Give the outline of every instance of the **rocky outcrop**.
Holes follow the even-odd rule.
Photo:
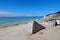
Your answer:
[[[28,23],[24,26],[23,27],[24,30],[30,33],[34,34],[41,30],[45,29],[45,27],[35,21],[32,21]]]
[[[60,19],[60,11],[58,11],[58,12],[50,14],[51,15],[47,14],[49,15],[45,17],[48,19]]]
[[[40,24],[50,26],[55,26],[56,20],[60,20],[60,11],[58,11],[58,12],[46,15],[44,18],[38,21]]]

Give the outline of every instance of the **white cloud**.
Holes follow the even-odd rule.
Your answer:
[[[30,13],[23,13],[11,12],[6,12],[0,11],[0,17],[11,17],[22,16],[42,16],[40,14],[36,14]]]

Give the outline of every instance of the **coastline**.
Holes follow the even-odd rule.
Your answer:
[[[49,24],[46,25],[42,24],[44,22],[45,23],[44,19],[43,20],[41,19],[41,20],[37,19],[35,21],[38,22],[39,24],[42,24],[44,27],[46,27],[46,29],[44,29],[36,33],[36,34],[31,34],[29,32],[25,31],[22,27],[25,27],[25,28],[31,26],[32,23],[29,23],[29,22],[31,22],[31,21],[21,24],[20,23],[17,24],[17,23],[13,25],[4,26],[4,27],[0,28],[0,38],[1,40],[60,40],[60,26],[57,26],[55,27],[53,26],[51,27],[51,26],[49,26]],[[28,30],[28,28],[27,29]],[[28,23],[28,24],[27,23]],[[26,26],[27,25],[27,26]],[[48,26],[47,26],[48,25]]]
[[[60,27],[56,27],[51,29],[45,29],[40,31],[35,34],[31,35],[28,33],[26,33],[25,29],[24,31],[22,27],[26,25],[24,24],[19,25],[21,24],[14,24],[16,25],[6,27],[4,28],[0,28],[0,39],[3,40],[53,40],[51,39],[55,40],[59,40],[60,38],[59,34],[60,36]]]
[[[30,21],[34,21],[36,19],[41,19],[43,17],[0,17],[0,27],[2,27],[6,26],[4,27],[8,26],[6,27],[14,25],[22,24],[26,23],[25,24]],[[28,19],[28,20],[27,21],[27,19]]]
[[[27,22],[23,23],[17,23],[8,25],[0,26],[0,28],[11,27],[12,26],[23,25],[29,23]]]

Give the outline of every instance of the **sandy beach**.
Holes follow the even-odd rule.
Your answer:
[[[60,0],[0,0],[0,40],[60,40]]]
[[[16,26],[3,28],[0,28],[0,40],[26,40],[26,35],[23,31],[21,27],[23,25],[18,25]]]
[[[24,28],[22,28],[25,24],[21,25],[17,25],[9,27],[1,28],[0,29],[0,40],[60,40],[60,26],[50,29],[45,29],[40,31],[35,34],[31,34],[33,35],[27,33],[27,32],[22,29]]]

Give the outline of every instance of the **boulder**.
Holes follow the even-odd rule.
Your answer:
[[[35,21],[32,21],[28,23],[24,26],[22,27],[28,32],[34,34],[41,30],[45,29],[45,27],[44,27],[40,24]]]

